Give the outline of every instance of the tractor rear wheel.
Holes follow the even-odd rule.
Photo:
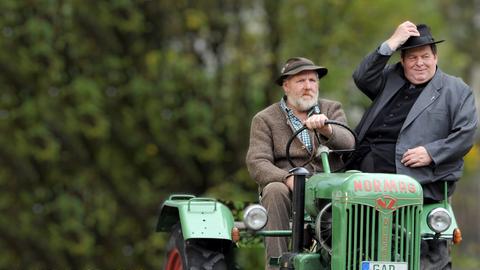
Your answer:
[[[221,245],[218,243],[209,243],[216,240],[189,240],[185,241],[182,234],[181,227],[178,223],[173,228],[166,250],[166,256],[164,268],[166,270],[227,270],[226,255],[222,250],[217,250]]]

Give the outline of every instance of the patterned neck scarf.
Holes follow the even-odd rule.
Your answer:
[[[295,132],[299,130],[299,129],[303,127],[303,123],[302,122],[298,117],[294,115],[293,110],[287,107],[286,100],[286,96],[284,96],[280,101],[280,105],[282,109],[286,112],[288,119],[293,127]],[[313,147],[312,142],[307,130],[304,130],[297,136],[306,147],[306,148],[310,153],[313,149]],[[314,106],[309,110],[307,115],[308,117],[314,114],[320,114],[320,109],[317,103],[315,106]]]

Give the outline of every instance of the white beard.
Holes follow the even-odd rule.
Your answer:
[[[307,111],[317,104],[318,96],[318,94],[314,97],[310,99],[306,99],[301,97],[300,98],[292,97],[287,97],[289,98],[291,103],[300,111]]]

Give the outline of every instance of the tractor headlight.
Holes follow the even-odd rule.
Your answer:
[[[452,219],[449,213],[446,209],[442,208],[436,208],[432,210],[431,210],[429,214],[428,213],[427,222],[428,226],[435,232],[437,233],[441,233],[445,231],[450,227],[452,220]]]
[[[251,205],[246,208],[244,212],[243,219],[245,225],[248,229],[256,231],[261,230],[266,224],[268,219],[267,217],[267,213],[266,209],[262,206],[257,204],[253,205]]]

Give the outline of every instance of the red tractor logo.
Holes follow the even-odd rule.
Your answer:
[[[376,199],[376,203],[377,207],[376,207],[379,211],[380,209],[387,210],[396,210],[395,205],[397,201],[397,199],[388,195],[385,195]]]

